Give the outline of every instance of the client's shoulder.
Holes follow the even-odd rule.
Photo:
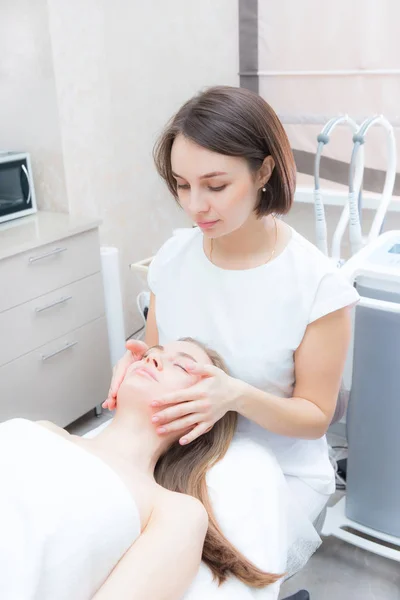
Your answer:
[[[35,422],[35,423],[59,435],[67,438],[71,438],[71,434],[64,429],[56,425],[50,421],[44,420],[39,420]]]
[[[183,525],[192,525],[193,527],[207,530],[208,524],[208,514],[203,504],[197,499],[189,495],[170,491],[163,488],[159,488],[154,508],[155,513],[160,516],[167,516],[171,519],[178,522]]]

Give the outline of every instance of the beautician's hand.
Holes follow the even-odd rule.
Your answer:
[[[201,366],[197,364],[189,367],[191,373],[201,376],[201,380],[189,388],[169,394],[155,400],[151,405],[156,408],[160,407],[151,420],[157,428],[157,433],[164,435],[173,431],[180,431],[185,432],[192,427],[191,431],[187,433],[179,440],[180,444],[188,444],[201,435],[209,431],[217,421],[223,417],[229,410],[235,410],[235,403],[240,394],[240,381],[231,377],[219,368],[209,365]]]
[[[101,406],[110,410],[116,409],[116,399],[119,388],[125,376],[127,370],[130,365],[135,362],[141,360],[148,349],[148,346],[143,342],[139,340],[127,340],[126,345],[127,351],[117,364],[113,369],[113,374],[111,384],[106,401]]]

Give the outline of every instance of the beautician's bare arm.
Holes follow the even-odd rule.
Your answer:
[[[147,318],[146,324],[145,341],[148,346],[151,347],[159,343],[159,337],[156,319],[155,311],[156,299],[153,293],[151,293],[150,302]]]
[[[203,545],[208,525],[207,513],[201,503],[188,496],[172,495],[172,501],[163,499],[159,507],[154,509],[152,516],[145,530],[120,561],[112,572],[107,580],[92,599],[96,600],[180,600],[194,578],[200,565]]]
[[[236,411],[270,431],[285,436],[307,439],[317,439],[325,434],[333,417],[351,335],[350,311],[347,307],[327,315],[309,325],[302,341],[295,354],[295,386],[292,398],[281,398],[244,383],[240,384],[240,392],[234,406]]]

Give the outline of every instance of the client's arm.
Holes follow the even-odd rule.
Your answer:
[[[162,495],[160,504],[155,507],[147,527],[114,569],[107,580],[93,598],[93,600],[170,600],[180,600],[195,576],[200,565],[203,545],[208,525],[207,513],[202,505],[192,497],[169,493]]]

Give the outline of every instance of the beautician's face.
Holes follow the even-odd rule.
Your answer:
[[[179,202],[191,220],[198,224],[205,234],[211,238],[216,238],[230,233],[238,229],[250,218],[255,218],[254,209],[260,184],[251,172],[245,159],[238,157],[227,156],[210,151],[196,144],[182,135],[178,135],[173,143],[171,154],[171,165],[177,185],[177,191]]]
[[[142,360],[134,363],[128,370],[120,390],[130,390],[135,396],[144,395],[147,399],[152,400],[165,393],[171,392],[190,387],[199,380],[199,376],[190,373],[188,367],[196,363],[205,364],[211,364],[210,358],[200,347],[193,343],[189,342],[177,341],[166,345],[165,347],[157,346],[149,349]]]

